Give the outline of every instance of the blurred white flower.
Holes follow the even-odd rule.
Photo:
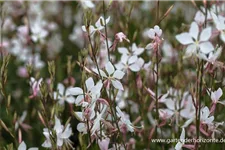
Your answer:
[[[27,150],[27,146],[26,145],[24,141],[22,141],[19,146],[18,149],[19,150]],[[38,148],[32,147],[34,148],[29,148],[28,150],[38,150]]]
[[[205,20],[205,16],[201,11],[197,11],[196,15],[195,13],[195,17],[194,20],[199,24],[197,25],[201,25],[200,26],[204,24]]]
[[[212,94],[208,93],[210,96],[212,101],[214,102],[212,103],[217,103],[222,95],[223,95],[223,92],[221,88],[219,88],[215,91],[213,91],[210,93]]]
[[[90,35],[93,35],[97,30],[100,34],[100,30],[104,29],[106,27],[104,26],[108,24],[110,20],[110,15],[106,20],[101,16],[97,21],[95,24],[95,28],[93,25],[89,25],[88,30]],[[83,24],[82,29],[84,32],[87,32],[87,30],[85,26]]]
[[[220,15],[216,16],[216,14],[215,13],[211,11],[211,13],[212,17],[217,29],[220,33],[220,37],[223,42],[225,43],[225,17],[224,17]]]
[[[209,118],[210,113],[209,109],[206,105],[205,107],[201,109],[201,113],[200,120],[202,124],[212,124],[213,120],[214,120],[214,116],[210,116]]]
[[[53,93],[54,99],[56,100],[60,100],[58,101],[60,105],[61,103],[61,105],[64,104],[65,101],[72,104],[73,103],[75,102],[75,98],[70,94],[69,89],[70,88],[65,89],[64,85],[60,83],[58,83],[57,87],[57,91]]]
[[[69,138],[72,134],[72,130],[70,126],[70,124],[69,124],[65,127],[61,124],[60,120],[55,116],[55,123],[54,130],[56,133],[56,137],[57,135],[56,140],[57,138],[56,142],[57,146],[61,147],[64,144],[62,143],[66,143],[66,144],[70,142]],[[52,134],[50,130],[49,132],[47,128],[45,128],[43,134],[45,135],[46,139],[46,140],[42,145],[43,147],[50,148],[52,147],[50,137]]]
[[[137,55],[134,55],[130,57],[128,55],[124,54],[123,54],[121,58],[120,62],[115,65],[117,69],[124,71],[128,71],[128,69],[129,69],[134,72],[136,72],[140,71],[141,68],[144,64],[144,60],[142,58],[138,58]]]
[[[39,42],[43,43],[45,38],[48,34],[48,31],[44,29],[40,23],[34,23],[31,27],[31,33],[32,33],[31,37],[34,42],[36,42],[41,41]]]
[[[126,116],[125,115],[120,109],[117,105],[116,108],[117,112],[116,113],[119,118],[120,119],[119,124],[121,131],[122,132],[128,132],[126,131],[134,132],[134,128],[132,123],[130,121],[128,117]]]
[[[90,0],[80,0],[81,3],[83,8],[85,9],[90,8],[94,8],[95,6],[95,4]]]

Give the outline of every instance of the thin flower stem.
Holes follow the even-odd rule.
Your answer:
[[[97,61],[96,56],[93,45],[92,44],[90,35],[88,32],[88,39],[91,46],[91,50],[92,52],[94,61],[97,68],[97,70],[101,80],[103,80],[102,76],[101,75],[99,67]]]
[[[108,59],[110,62],[110,52],[108,42],[108,35],[107,31],[106,18],[106,13],[104,0],[103,1],[103,6],[104,20],[105,34],[106,43],[108,54]]]

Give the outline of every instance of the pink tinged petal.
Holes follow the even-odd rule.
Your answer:
[[[116,80],[112,80],[112,83],[115,88],[120,90],[124,90],[123,86],[120,81]]]
[[[72,96],[70,96],[66,98],[66,101],[71,104],[74,103],[75,103],[75,98]]]
[[[182,33],[178,35],[176,35],[176,38],[181,44],[186,45],[193,43],[195,42],[193,40],[189,33],[184,32],[186,33]]]
[[[210,38],[212,34],[212,29],[213,28],[209,27],[205,29],[201,32],[200,37],[200,42],[204,41],[208,41]]]
[[[107,138],[100,141],[99,139],[98,143],[100,150],[108,150],[108,148],[110,140],[111,139]]]
[[[110,61],[105,65],[106,72],[107,70],[108,75],[112,75],[113,74],[115,70],[114,67]]]
[[[128,49],[124,47],[119,47],[118,50],[119,53],[124,54],[129,54]]]
[[[189,33],[196,41],[198,39],[199,29],[199,28],[196,22],[192,22],[189,32]]]
[[[83,90],[81,88],[77,87],[73,88],[69,88],[68,91],[71,95],[79,95],[83,94]]]
[[[225,32],[221,32],[220,36],[221,40],[225,43]]]
[[[63,84],[59,83],[57,86],[57,90],[58,90],[60,95],[63,95],[64,93],[65,88]]]
[[[129,69],[134,72],[136,72],[140,71],[140,66],[137,64],[133,64],[129,66]]]
[[[124,77],[125,73],[119,70],[116,70],[113,75],[113,77],[120,80],[121,79]]]
[[[18,148],[18,150],[26,150],[27,146],[26,148],[26,145],[24,141],[22,142],[21,142]]]
[[[154,48],[154,44],[153,43],[149,43],[145,48],[145,49],[150,50],[152,50]]]
[[[199,47],[200,45],[200,51],[205,54],[207,54],[214,50],[214,48],[212,44],[210,43],[212,42],[202,42],[204,43],[200,43]]]
[[[131,64],[137,61],[138,57],[135,55],[133,56],[131,56],[128,60],[128,64]]]
[[[89,77],[85,82],[85,84],[87,88],[88,91],[90,91],[92,87],[93,89],[94,85],[94,81],[92,77]]]

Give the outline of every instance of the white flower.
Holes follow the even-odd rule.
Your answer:
[[[62,126],[60,121],[55,115],[55,123],[54,130],[56,131],[57,139],[57,146],[59,146],[59,147],[63,145],[63,142],[69,141],[69,138],[72,134],[72,130],[70,126],[70,124],[69,124],[64,128],[63,124]]]
[[[185,130],[186,129],[182,128],[182,132],[180,136],[180,141],[176,144],[175,149],[176,150],[180,150],[183,146],[185,143]]]
[[[209,109],[206,105],[205,107],[201,109],[201,116],[200,117],[201,123],[206,124],[212,124],[213,120],[214,120],[214,116],[209,117],[210,113]]]
[[[134,55],[130,57],[128,55],[124,54],[123,56],[122,54],[121,61],[117,64],[115,65],[117,69],[124,71],[127,71],[129,69],[134,72],[136,72],[140,71],[140,70],[144,63],[144,60],[141,58],[139,58],[135,55]]]
[[[222,47],[218,47],[220,48],[216,48],[218,49],[214,51],[209,53],[208,57],[205,55],[199,55],[201,58],[207,61],[207,64],[205,65],[206,67],[208,63],[212,64],[213,65],[219,57],[220,56],[222,51]]]
[[[113,86],[117,89],[121,90],[125,90],[123,88],[123,86],[119,80],[122,79],[125,74],[125,73],[119,70],[115,70],[115,69],[111,62],[109,61],[110,62],[106,63],[105,67],[107,74],[107,76],[105,72],[100,69],[99,72],[100,70],[100,75],[108,80],[105,81],[110,82],[111,82]],[[98,74],[99,74],[97,69],[93,69],[93,71]]]
[[[29,97],[32,98],[38,96],[38,95],[40,91],[40,87],[42,80],[42,78],[40,78],[37,82],[35,78],[31,77],[30,80],[30,85],[32,89],[32,95]]]
[[[144,52],[144,48],[138,47],[137,46],[135,43],[133,43],[131,49],[131,51],[130,51],[125,47],[119,47],[118,49],[119,53],[123,54],[124,56],[124,54],[130,56],[134,56],[134,55],[138,56],[142,54]]]
[[[176,35],[176,39],[182,44],[184,45],[188,45],[187,49],[186,50],[185,56],[188,57],[189,57],[193,54],[197,55],[199,52],[199,51],[204,54],[207,54],[214,50],[214,48],[210,41],[209,43],[210,36],[211,38],[212,31],[211,27],[206,28],[202,30],[201,34],[199,36],[199,28],[196,22],[192,22],[191,27],[189,31],[189,33],[185,32],[178,35]]]
[[[222,40],[225,44],[225,17],[224,17],[220,15],[216,16],[216,14],[211,11],[211,14],[214,22],[216,26],[217,30],[219,30],[220,34],[221,41]]]
[[[50,131],[46,128],[44,128],[43,131],[43,133],[46,139],[44,143],[43,142],[42,147],[49,148],[53,147],[52,146],[50,136],[52,136],[52,132]]]
[[[213,103],[217,103],[222,95],[223,95],[223,92],[221,88],[219,88],[215,91],[211,92],[211,93],[212,94],[208,93],[210,95],[211,99],[213,102]]]
[[[154,41],[156,37],[160,37],[162,35],[162,31],[158,25],[155,25],[153,29],[152,27],[148,32],[148,34],[149,38],[153,39]]]
[[[23,111],[22,116],[18,118],[15,124],[15,129],[16,131],[19,127],[20,125],[23,129],[27,130],[25,129],[31,129],[32,127],[30,125],[23,123],[27,115],[27,111]]]
[[[108,24],[110,20],[110,15],[106,20],[101,16],[97,21],[95,24],[95,28],[93,25],[90,25],[88,31],[89,29],[89,34],[92,35],[97,31],[99,31],[105,28],[106,27],[104,26]],[[82,29],[84,32],[87,32],[87,30],[85,26],[83,24]]]
[[[27,150],[27,146],[26,145],[24,141],[22,141],[19,146],[18,149],[19,150]],[[38,150],[38,148],[32,147],[34,148],[29,148],[28,150]]]
[[[66,101],[69,103],[73,103],[75,102],[75,98],[72,96],[71,95],[69,91],[69,89],[68,87],[65,91],[65,88],[63,84],[59,83],[57,86],[58,93],[56,92],[53,93],[55,101],[56,99],[59,100],[59,104],[62,104],[60,105],[64,104],[65,100]]]
[[[72,134],[72,130],[70,126],[70,124],[69,124],[65,127],[61,124],[60,120],[55,116],[55,124],[54,129],[56,133],[56,140],[57,138],[56,142],[57,146],[61,147],[64,144],[62,143],[66,143],[70,142],[69,138]],[[46,128],[45,127],[43,134],[45,135],[46,139],[46,141],[41,145],[44,147],[49,148],[53,145],[51,145],[50,135],[52,135],[52,133]]]
[[[31,27],[31,33],[32,33],[31,37],[34,42],[37,42],[39,39],[42,43],[44,39],[48,34],[48,31],[44,29],[40,23],[34,23]]]
[[[90,0],[80,0],[81,3],[84,9],[90,8],[94,8],[95,6],[95,4]]]
[[[109,138],[104,138],[106,139],[98,140],[98,143],[100,150],[108,150],[108,148],[110,140]]]
[[[86,88],[87,90],[85,91],[82,89],[78,87],[70,88],[69,88],[68,92],[72,95],[78,96],[77,97],[75,101],[75,104],[78,105],[85,104],[85,105],[87,104],[83,102],[85,101],[83,100],[87,100],[85,102],[92,103],[94,103],[100,96],[100,92],[103,85],[101,81],[100,81],[95,85],[94,81],[92,77],[88,78],[85,82]]]
[[[117,105],[116,108],[117,112],[116,113],[117,115],[120,119],[119,124],[121,129],[122,128],[125,126],[127,128],[125,129],[131,132],[134,132],[134,128],[132,123],[130,122],[129,118],[125,116],[125,115],[120,109]]]
[[[203,13],[201,11],[197,11],[197,12],[194,19],[198,24],[199,25],[203,25],[205,21],[205,17]]]

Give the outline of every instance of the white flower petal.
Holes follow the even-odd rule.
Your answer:
[[[115,70],[114,67],[110,61],[105,65],[105,68],[108,74],[109,75],[113,74]]]
[[[135,63],[135,64],[130,65],[129,68],[131,71],[136,72],[140,71],[140,66],[139,65]]]
[[[149,43],[145,48],[145,49],[150,50],[152,50],[154,47],[153,43]]]
[[[89,77],[85,82],[85,84],[87,88],[88,91],[90,91],[92,87],[93,89],[94,85],[94,81],[92,77]]]
[[[125,74],[125,73],[119,70],[116,70],[113,75],[114,78],[118,79],[122,79]]]
[[[63,84],[59,83],[57,86],[57,90],[58,90],[60,95],[63,95],[64,93],[65,88]]]
[[[75,98],[72,96],[68,96],[66,99],[67,102],[70,103],[70,104],[75,103]]]
[[[207,54],[214,50],[214,48],[212,44],[210,43],[212,42],[204,42],[199,44],[200,48],[200,51],[205,54]]]
[[[115,88],[120,90],[124,90],[124,89],[120,81],[116,80],[112,80],[112,83]]]
[[[189,33],[196,41],[198,39],[199,29],[199,28],[196,22],[192,22],[189,32]]]
[[[26,145],[24,141],[22,142],[21,142],[18,148],[18,150],[26,150],[27,146],[26,148]]]
[[[211,27],[209,27],[205,29],[201,32],[200,37],[200,42],[204,41],[208,41],[210,39],[212,32],[212,31]]]
[[[189,33],[184,32],[186,33],[182,33],[178,35],[176,35],[176,38],[181,44],[186,45],[193,43],[195,42],[193,40]]]
[[[124,54],[129,54],[128,49],[124,47],[119,47],[118,50],[119,53]]]
[[[225,43],[225,32],[221,32],[220,36],[221,40]]]
[[[131,64],[137,61],[138,57],[135,55],[133,56],[131,56],[128,60],[128,64]]]
[[[71,95],[79,95],[83,94],[83,90],[82,89],[78,87],[73,87],[75,88],[69,88],[68,91]]]

